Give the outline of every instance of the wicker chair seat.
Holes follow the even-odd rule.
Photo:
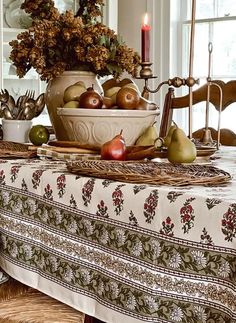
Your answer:
[[[48,296],[15,280],[11,278],[8,281],[0,285],[0,323],[84,323],[85,315],[82,313]]]

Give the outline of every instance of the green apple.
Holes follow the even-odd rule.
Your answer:
[[[63,107],[64,108],[78,108],[79,106],[79,101],[69,101],[65,103]]]
[[[32,127],[29,132],[29,139],[32,144],[36,146],[41,146],[42,144],[46,144],[49,140],[50,135],[49,131],[45,126],[41,125],[36,125]]]
[[[74,84],[69,86],[65,89],[63,99],[65,103],[69,102],[70,101],[79,101],[80,95],[86,91],[86,87],[81,83],[77,84]]]

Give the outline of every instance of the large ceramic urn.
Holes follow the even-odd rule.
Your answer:
[[[93,73],[88,71],[65,71],[61,76],[56,77],[50,81],[47,86],[45,98],[47,109],[49,114],[50,120],[54,129],[57,140],[69,140],[69,137],[64,127],[60,118],[57,114],[57,107],[63,107],[64,103],[63,98],[65,89],[69,86],[79,81],[84,81],[86,88],[93,86],[96,91],[100,94],[103,94],[103,90],[101,85],[98,80],[97,76]]]

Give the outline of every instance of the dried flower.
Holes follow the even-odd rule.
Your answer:
[[[32,17],[32,26],[27,30],[21,33],[17,36],[17,40],[12,40],[10,44],[12,48],[10,58],[15,66],[19,77],[23,77],[32,67],[36,70],[42,80],[48,81],[66,70],[78,70],[85,69],[93,72],[101,76],[110,75],[118,77],[125,71],[133,75],[140,61],[139,55],[131,48],[126,45],[113,30],[112,30],[97,20],[102,15],[101,10],[104,0],[79,0],[79,11],[75,14],[70,9],[64,13],[60,13],[52,0],[25,0],[22,4],[21,8]]]

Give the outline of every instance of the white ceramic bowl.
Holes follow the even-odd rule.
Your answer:
[[[100,146],[104,143],[110,140],[123,129],[123,136],[127,145],[133,145],[137,139],[147,127],[153,124],[159,114],[159,110],[140,110],[102,109],[58,108],[57,112],[60,117],[65,128],[68,136],[71,141],[78,141],[82,144],[86,144]]]

